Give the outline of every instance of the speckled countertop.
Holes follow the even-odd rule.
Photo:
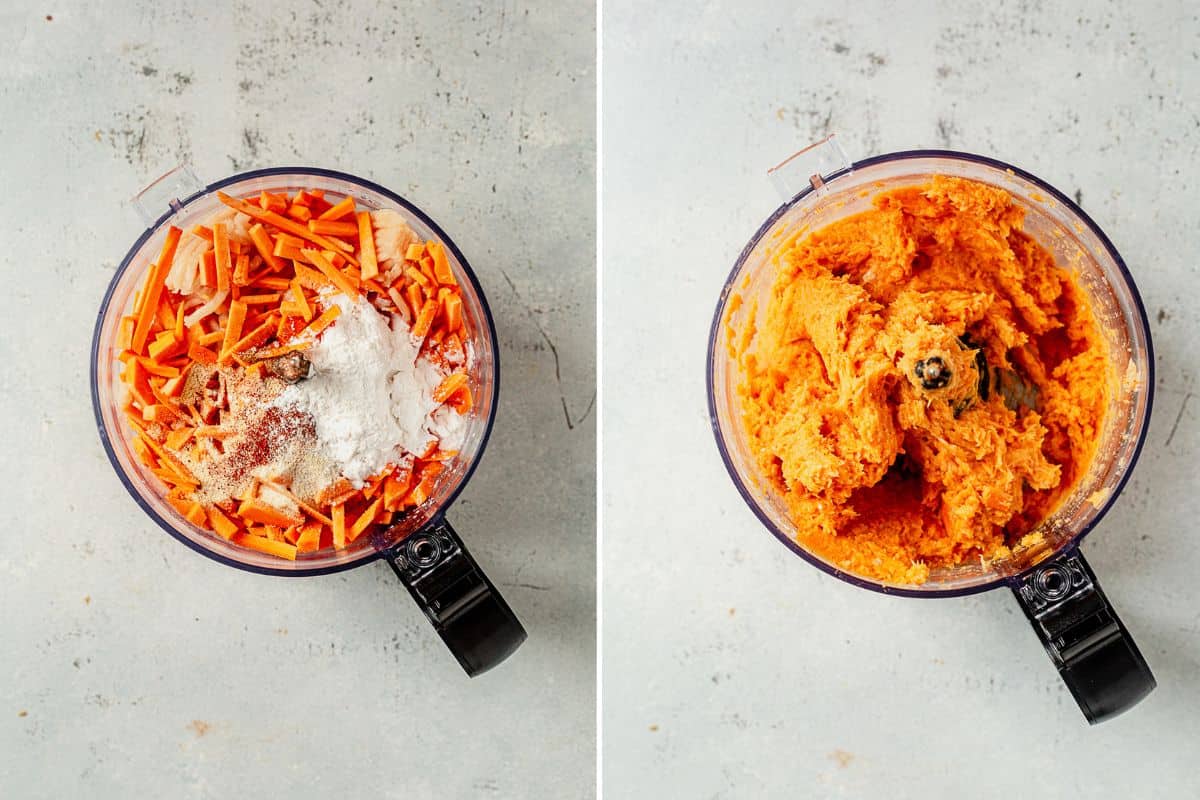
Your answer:
[[[387,4],[328,0],[296,3],[6,3],[0,13],[0,222],[4,284],[0,384],[0,488],[6,533],[0,540],[0,795],[6,798],[247,797],[590,797],[594,790],[594,84],[594,9],[587,4]],[[120,259],[143,227],[123,201],[178,161],[189,161],[204,180],[264,165],[312,165],[340,169],[380,182],[421,206],[451,234],[477,270],[495,315],[502,351],[502,400],[494,434],[474,479],[452,511],[454,524],[530,630],[530,639],[510,662],[480,678],[468,681],[385,564],[310,580],[269,578],[225,568],[182,547],[141,514],[113,474],[95,432],[87,383],[89,346],[98,303]]]
[[[617,0],[604,5],[603,218],[607,261],[603,275],[604,743],[606,796],[626,798],[1200,797],[1195,760],[1200,733],[1200,556],[1194,527],[1200,515],[1197,289],[1200,24],[1194,4],[988,2],[795,4],[707,2],[690,10]],[[721,285],[743,245],[778,204],[765,168],[832,131],[855,158],[923,146],[985,153],[1025,168],[1078,199],[1122,251],[1147,303],[1157,357],[1156,401],[1145,451],[1124,494],[1082,548],[1158,676],[1159,690],[1125,716],[1089,730],[1009,591],[936,601],[890,598],[854,588],[808,566],[771,537],[745,507],[723,468],[708,426],[703,377],[708,328]]]

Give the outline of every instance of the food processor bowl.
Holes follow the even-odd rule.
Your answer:
[[[1154,686],[1148,667],[1111,610],[1078,549],[1078,543],[1104,516],[1126,483],[1143,444],[1149,419],[1154,388],[1152,346],[1144,307],[1122,258],[1098,226],[1068,197],[1033,175],[993,159],[960,152],[927,150],[897,152],[849,164],[830,138],[796,155],[784,164],[806,183],[757,230],[740,255],[721,292],[708,341],[707,382],[710,420],[723,461],[740,494],[764,525],[793,552],[820,569],[851,584],[887,594],[921,597],[961,596],[1005,585],[1012,587],[1074,692],[1078,686],[1067,675],[1084,662],[1103,673],[1108,656],[1119,659],[1121,672],[1137,678],[1120,699],[1099,695],[1079,700],[1093,722],[1131,705]],[[782,253],[797,239],[842,218],[868,210],[878,192],[927,183],[935,175],[960,177],[1005,189],[1025,211],[1025,231],[1052,254],[1060,268],[1072,270],[1092,307],[1110,354],[1110,400],[1093,463],[1070,495],[1035,529],[1034,545],[1014,548],[1012,555],[992,562],[933,568],[921,585],[888,583],[849,572],[801,544],[779,490],[761,471],[749,445],[738,397],[741,374],[733,343],[746,336],[753,353],[752,331],[761,323]],[[1085,621],[1070,618],[1085,608],[1095,612]]]
[[[292,576],[319,575],[359,566],[385,556],[443,635],[468,673],[476,674],[496,664],[519,646],[526,633],[501,597],[477,566],[443,516],[477,466],[493,426],[498,396],[499,360],[494,325],[482,289],[461,251],[430,217],[404,198],[375,183],[345,173],[310,167],[260,169],[231,176],[205,186],[185,167],[175,168],[147,187],[132,200],[148,226],[121,261],[99,308],[91,354],[91,391],[98,432],[117,475],[136,502],[161,528],[189,547],[221,563],[257,573]],[[120,409],[127,390],[121,381],[116,341],[120,319],[132,311],[134,297],[172,224],[186,231],[225,207],[215,195],[218,190],[235,197],[257,196],[261,191],[290,193],[303,189],[321,189],[333,200],[351,196],[362,210],[390,208],[400,213],[421,239],[441,242],[461,291],[470,388],[474,401],[457,454],[439,476],[431,497],[379,535],[362,536],[342,550],[327,548],[285,560],[239,546],[187,521],[166,499],[162,483],[138,458],[132,447],[134,436]]]

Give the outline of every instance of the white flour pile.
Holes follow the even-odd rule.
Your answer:
[[[421,455],[435,438],[445,450],[459,449],[465,425],[462,416],[452,408],[440,406],[431,396],[443,377],[433,364],[419,356],[418,345],[405,322],[394,315],[390,321],[364,298],[354,299],[340,293],[322,296],[323,303],[337,305],[342,312],[305,353],[312,366],[308,378],[286,388],[273,405],[309,413],[315,422],[318,454],[328,458],[357,489],[362,487],[364,479],[381,471],[388,463],[396,463],[404,451]]]

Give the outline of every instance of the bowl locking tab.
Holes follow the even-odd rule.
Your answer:
[[[768,176],[783,200],[787,202],[810,190],[824,195],[826,181],[851,169],[852,163],[833,133],[802,149],[768,170]]]
[[[188,164],[181,164],[168,171],[153,181],[130,199],[130,203],[147,226],[153,226],[157,220],[169,211],[173,214],[180,210],[187,199],[200,192],[205,188]]]

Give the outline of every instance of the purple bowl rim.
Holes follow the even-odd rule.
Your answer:
[[[210,184],[179,201],[182,208],[200,197],[240,181],[286,174],[312,175],[346,181],[385,196],[429,227],[456,257],[477,296],[490,337],[494,378],[491,408],[478,449],[461,479],[423,528],[437,523],[470,480],[485,450],[493,428],[499,401],[500,383],[500,360],[494,320],[478,278],[457,245],[432,218],[410,201],[375,182],[344,172],[316,167],[272,167],[237,173]],[[362,566],[384,556],[388,548],[366,553],[358,558],[341,564],[311,568],[281,569],[244,563],[210,550],[182,534],[164,520],[140,495],[122,469],[105,427],[98,387],[99,343],[104,316],[119,280],[145,242],[177,212],[170,210],[161,216],[138,237],[119,265],[102,299],[94,330],[89,369],[93,410],[102,444],[115,472],[128,492],[147,515],[171,536],[194,551],[222,564],[253,573],[289,577],[306,577],[336,573]]]
[[[712,322],[706,355],[706,389],[710,423],[717,446],[727,471],[745,502],[766,528],[795,554],[823,572],[858,587],[893,596],[934,598],[966,596],[991,590],[1005,585],[1014,586],[1040,565],[1036,564],[1010,576],[998,576],[991,580],[967,588],[925,589],[887,586],[846,572],[821,561],[780,530],[756,501],[734,468],[720,430],[713,387],[714,355],[719,338],[726,301],[740,270],[754,248],[776,222],[801,200],[815,190],[810,185],[777,208],[756,231],[738,257],[721,290]],[[1150,426],[1154,396],[1155,362],[1150,326],[1141,295],[1124,261],[1109,238],[1086,212],[1068,196],[1031,173],[997,159],[966,152],[936,149],[916,149],[883,154],[858,161],[825,177],[827,185],[849,172],[871,166],[895,161],[940,158],[968,161],[1011,172],[1049,194],[1075,214],[1097,237],[1117,266],[1130,292],[1145,339],[1148,366],[1146,414],[1128,465],[1094,518],[1057,549],[1055,555],[1076,548],[1082,539],[1102,520],[1123,490],[1138,461]]]

